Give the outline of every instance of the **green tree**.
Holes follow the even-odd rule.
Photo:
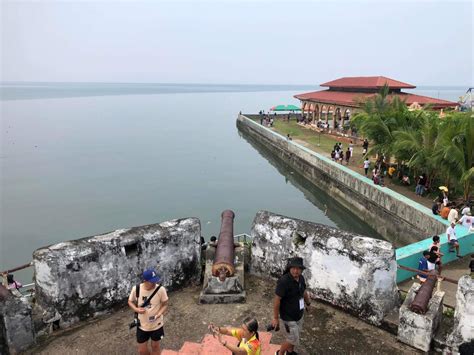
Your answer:
[[[414,112],[410,112],[410,118],[411,122],[410,127],[403,128],[394,132],[394,138],[393,149],[395,158],[399,161],[406,161],[407,165],[412,169],[425,172],[431,184],[439,172],[439,167],[438,150],[440,149],[439,142],[439,135],[440,119],[437,112],[420,110]]]
[[[390,96],[388,86],[384,86],[379,93],[364,102],[362,106],[362,111],[354,116],[352,124],[356,126],[359,132],[365,137],[371,141],[371,147],[369,151],[370,154],[382,154],[389,158],[393,155],[393,144],[395,140],[394,132],[408,126],[410,122],[409,117],[409,112],[404,101],[397,96]]]
[[[445,173],[447,178],[454,177],[461,186],[463,191],[463,196],[466,201],[470,198],[470,194],[474,185],[474,116],[471,112],[462,113],[454,112],[447,115],[440,126],[439,148],[437,154],[438,162],[444,165],[444,169],[442,169]]]

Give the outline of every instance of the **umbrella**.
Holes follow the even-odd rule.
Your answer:
[[[270,107],[270,111],[299,111],[302,109],[294,105],[278,105],[271,108]]]
[[[439,190],[446,192],[448,192],[448,188],[445,186],[441,186],[440,185]]]

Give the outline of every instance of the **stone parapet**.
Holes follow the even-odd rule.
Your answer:
[[[7,290],[4,286],[0,285],[0,354],[16,354],[22,352],[35,343],[35,336],[36,336],[32,319],[32,311],[31,307],[26,299],[22,297],[17,297]]]
[[[304,273],[308,287],[315,297],[339,307],[373,324],[380,324],[385,315],[398,305],[398,291],[396,283],[396,270],[395,251],[390,243],[343,231],[323,225],[291,218],[259,210],[254,220],[251,233],[253,239],[251,265],[251,272],[258,275],[276,277],[281,276],[289,257],[296,256],[302,257],[307,268]]]
[[[465,275],[458,280],[458,287],[456,295],[456,306],[455,310],[453,332],[447,337],[447,345],[454,348],[458,348],[462,344],[474,341],[474,279],[467,275]]]
[[[61,324],[66,326],[76,322],[110,310],[113,306],[125,304],[133,285],[139,283],[144,269],[154,267],[162,277],[162,284],[169,290],[180,288],[194,281],[199,281],[200,273],[200,243],[201,228],[198,218],[175,219],[163,223],[118,230],[106,234],[60,243],[36,250],[33,255],[33,260],[36,282],[36,296],[38,304],[44,309],[52,313],[58,312],[61,316]]]

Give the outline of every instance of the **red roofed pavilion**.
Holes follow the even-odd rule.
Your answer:
[[[401,89],[412,89],[417,87],[413,85],[395,80],[382,76],[373,76],[371,77],[346,77],[327,82],[320,85],[329,89],[324,90],[295,95],[294,97],[301,101],[303,114],[310,118],[312,122],[322,121],[326,122],[325,127],[329,127],[329,119],[333,130],[337,128],[341,130],[353,114],[360,110],[363,102],[377,94],[384,85],[388,85],[389,89],[389,97],[399,96],[409,106],[418,107],[430,104],[434,109],[455,108],[458,104],[454,102],[418,95],[403,92]]]

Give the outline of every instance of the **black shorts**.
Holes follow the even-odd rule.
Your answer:
[[[137,342],[139,343],[143,343],[147,342],[150,338],[154,341],[160,341],[164,336],[164,331],[163,327],[153,331],[145,331],[137,327]]]

